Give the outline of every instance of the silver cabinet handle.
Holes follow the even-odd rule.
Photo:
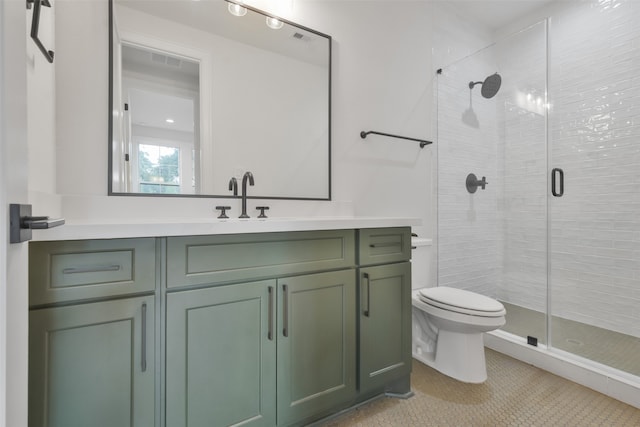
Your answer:
[[[370,278],[368,273],[363,273],[363,283],[364,285],[364,280],[366,280],[366,307],[363,303],[363,305],[367,308],[363,310],[364,317],[370,317]],[[364,295],[364,292],[361,286],[361,295]]]
[[[147,304],[143,302],[142,306],[141,323],[142,332],[141,343],[141,368],[142,372],[145,372],[147,367],[146,354],[147,341],[146,336],[146,329],[147,323],[146,319],[147,311]]]
[[[122,267],[119,265],[109,265],[107,266],[98,266],[76,267],[72,267],[63,269],[61,273],[65,274],[92,273],[104,272],[115,271],[119,271]]]
[[[283,335],[284,337],[288,337],[288,287],[287,285],[283,285]]]
[[[268,306],[269,304],[268,313],[268,338],[269,340],[273,340],[273,287],[269,285],[268,290]]]

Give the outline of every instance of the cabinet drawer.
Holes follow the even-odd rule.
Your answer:
[[[332,230],[328,231],[267,233],[205,236],[169,237],[167,241],[167,288],[248,280],[318,271],[352,267],[355,266],[355,232],[351,230]]]
[[[410,260],[411,254],[411,232],[409,227],[398,227],[394,228],[363,229],[359,231],[359,265],[370,265],[406,261]]]
[[[155,238],[145,239],[126,239],[48,242],[34,242],[29,245],[30,255],[29,279],[30,285],[30,306],[67,301],[106,297],[151,291],[155,290],[156,271]]]

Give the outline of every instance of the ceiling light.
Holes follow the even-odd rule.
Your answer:
[[[174,120],[170,118],[168,118],[165,120],[166,122],[167,123],[173,124],[174,122]]]
[[[276,18],[270,17],[266,17],[266,23],[269,28],[275,29],[279,29],[283,27],[284,23]]]
[[[240,17],[246,15],[248,9],[244,7],[239,4],[229,2],[228,6],[228,10],[232,15]]]

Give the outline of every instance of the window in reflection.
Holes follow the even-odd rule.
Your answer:
[[[138,168],[137,175],[139,182],[139,191],[142,193],[180,194],[180,151],[178,147],[173,147],[143,144],[139,144],[137,152],[138,154],[138,160],[137,164]]]

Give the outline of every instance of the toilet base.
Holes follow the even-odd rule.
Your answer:
[[[447,331],[441,329],[438,334],[436,348],[435,352],[425,352],[421,351],[420,344],[414,345],[413,357],[417,360],[433,368],[446,375],[463,382],[468,383],[482,383],[486,381],[487,377],[483,338],[482,333],[469,334]]]

